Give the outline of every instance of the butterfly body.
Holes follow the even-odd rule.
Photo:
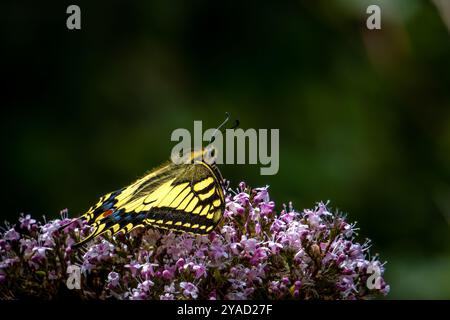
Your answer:
[[[177,164],[170,162],[150,172],[130,185],[119,190],[106,194],[80,218],[88,223],[92,228],[92,232],[77,245],[82,244],[104,233],[116,234],[122,232],[127,233],[136,228],[146,226],[198,234],[209,234],[219,222],[225,209],[225,199],[223,187],[223,178],[215,164],[202,160],[206,152],[212,151],[206,148],[199,151],[190,153],[187,163]]]

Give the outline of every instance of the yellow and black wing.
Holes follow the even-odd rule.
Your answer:
[[[152,171],[129,186],[101,197],[98,203],[92,207],[80,218],[86,221],[93,228],[91,233],[77,245],[82,244],[97,236],[107,232],[113,235],[122,232],[127,233],[136,228],[147,225],[159,228],[201,234],[209,234],[219,222],[223,214],[225,206],[225,200],[221,174],[215,165],[210,165],[202,161],[197,161],[192,164],[174,164],[170,163]]]

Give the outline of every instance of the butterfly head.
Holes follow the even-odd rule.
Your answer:
[[[217,135],[229,120],[230,116],[229,113],[226,113],[226,119],[217,127],[212,135],[208,145],[204,148],[190,149],[187,150],[182,148],[180,149],[177,148],[176,150],[172,152],[172,162],[176,164],[190,164],[198,162],[203,162],[211,165],[215,164],[218,156],[218,148],[215,147],[214,143]],[[236,128],[239,124],[239,120],[236,120],[234,126],[230,128],[231,130]]]
[[[193,163],[201,161],[209,164],[213,164],[216,162],[217,156],[217,148],[212,144],[210,144],[205,147],[201,149],[190,151],[190,162]]]

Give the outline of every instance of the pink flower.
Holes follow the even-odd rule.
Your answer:
[[[120,277],[118,273],[116,272],[110,272],[108,275],[108,280],[107,280],[111,287],[116,287],[119,283]]]
[[[46,251],[49,250],[53,250],[52,248],[44,247],[37,246],[32,249],[33,254],[32,259],[35,262],[41,262],[46,259]]]
[[[197,298],[198,294],[198,289],[193,283],[189,282],[181,282],[180,285],[180,287],[185,290],[183,290],[183,294],[186,296],[190,296],[195,299]]]
[[[258,240],[251,238],[247,239],[247,237],[246,236],[242,236],[240,243],[243,247],[245,252],[249,254],[253,254],[256,250],[258,246]]]
[[[175,298],[173,294],[169,293],[165,293],[164,295],[160,295],[160,300],[175,300]]]
[[[130,269],[130,271],[133,277],[135,277],[140,269],[143,268],[141,267],[143,266],[138,263],[133,261],[128,264],[124,265],[124,267]]]
[[[273,213],[275,207],[275,203],[272,201],[268,202],[263,202],[259,204],[260,211],[263,216]]]
[[[268,249],[264,247],[260,247],[256,249],[253,255],[250,260],[250,263],[253,265],[258,265],[265,261],[267,258],[267,251]]]
[[[220,240],[216,240],[211,243],[210,252],[210,256],[215,260],[223,258],[228,258],[228,254],[225,250],[225,248]]]
[[[245,210],[245,208],[238,203],[232,202],[227,205],[227,209],[233,214],[236,215],[240,215],[244,214]]]
[[[138,285],[138,289],[143,290],[141,291],[149,292],[151,288],[152,287],[154,286],[154,282],[150,280],[145,280],[145,281]]]
[[[234,196],[233,198],[233,202],[230,202],[238,205],[241,207],[245,207],[249,205],[250,203],[250,199],[249,201],[250,196],[248,193],[244,192],[240,192],[240,193]]]
[[[197,279],[203,277],[205,277],[207,272],[206,271],[206,267],[203,265],[194,265],[193,268],[192,268],[195,273],[196,280]]]
[[[257,193],[253,199],[254,203],[258,204],[262,202],[269,202],[268,186],[263,188],[258,188],[254,189]]]
[[[11,298],[16,298],[28,290],[38,296],[54,298],[54,294],[68,277],[62,265],[80,265],[86,290],[79,291],[80,298],[110,298],[135,300],[152,299],[172,300],[201,299],[301,299],[313,297],[324,299],[363,299],[376,295],[386,295],[390,288],[383,278],[384,266],[377,258],[369,259],[370,242],[358,243],[354,238],[355,224],[348,223],[343,215],[331,213],[326,204],[320,203],[312,210],[295,211],[290,203],[280,212],[275,211],[275,203],[269,199],[268,187],[252,189],[242,182],[236,194],[226,193],[226,208],[219,228],[204,236],[147,228],[137,229],[128,234],[115,237],[99,236],[83,248],[76,248],[72,245],[92,231],[85,223],[75,220],[62,233],[60,227],[70,222],[65,212],[62,220],[53,220],[43,225],[27,215],[19,217],[21,234],[8,225],[5,232],[0,236],[0,283],[10,289]],[[373,270],[380,275],[375,289],[369,289],[366,284]],[[44,278],[51,281],[37,281]],[[39,277],[33,276],[39,271]]]
[[[31,218],[31,217],[29,214],[24,217],[19,218],[20,226],[23,229],[31,230],[32,226],[32,225],[36,223],[36,220]]]
[[[173,272],[171,270],[165,269],[162,273],[162,277],[166,279],[172,279],[174,276]]]
[[[155,274],[154,268],[152,267],[157,267],[158,265],[159,264],[151,263],[144,263],[142,266],[141,275],[146,279],[147,279],[154,276]]]
[[[20,234],[17,232],[12,228],[7,231],[6,232],[4,235],[4,239],[8,241],[15,241],[20,239]]]
[[[272,241],[268,241],[268,246],[273,254],[275,254],[275,255],[279,253],[282,248],[283,250],[283,245],[277,242]]]
[[[176,263],[175,266],[178,268],[183,268],[185,264],[185,260],[183,258],[179,258]]]

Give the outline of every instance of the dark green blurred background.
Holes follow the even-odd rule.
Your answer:
[[[417,0],[365,1],[360,0],[275,2],[255,1],[163,1],[57,1],[8,1],[1,4],[2,106],[2,219],[15,220],[20,212],[57,217],[60,209],[67,208],[76,216],[94,203],[100,195],[123,186],[167,159],[174,144],[169,137],[175,128],[193,128],[193,120],[203,120],[205,128],[214,127],[223,119],[225,110],[240,119],[242,128],[280,128],[280,170],[276,176],[259,176],[259,166],[222,165],[221,170],[234,186],[243,179],[253,186],[270,185],[271,195],[279,206],[291,200],[298,209],[312,207],[318,200],[330,200],[332,206],[349,213],[349,220],[358,220],[361,240],[368,236],[375,242],[372,251],[388,261],[386,277],[391,286],[390,298],[450,298],[450,34],[443,19],[449,12],[439,11],[434,2]],[[382,31],[368,31],[365,26],[367,4],[380,4],[382,9]],[[82,14],[82,31],[69,31],[66,27],[66,9],[69,4],[79,4]]]

